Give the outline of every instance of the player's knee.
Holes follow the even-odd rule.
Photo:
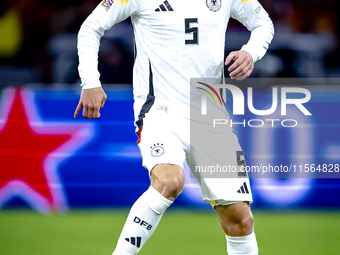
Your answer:
[[[184,182],[185,181],[180,178],[176,176],[168,176],[165,178],[160,178],[153,182],[152,186],[161,193],[164,197],[168,199],[173,200],[177,197],[183,188]]]
[[[248,213],[244,214],[232,215],[230,218],[230,223],[238,226],[243,229],[244,228],[252,228],[254,220],[253,215],[251,213]]]
[[[250,233],[253,231],[253,227],[254,219],[252,214],[250,213],[247,213],[243,214],[235,214],[231,215],[228,217],[228,221],[224,222],[222,225],[223,230],[227,233],[230,233],[232,230],[235,234],[234,230],[238,233]]]
[[[219,215],[220,219],[221,226],[224,231],[227,235],[234,236],[239,236],[246,235],[253,232],[253,225],[254,219],[252,214],[249,208],[249,205],[244,203],[235,204],[230,206],[219,206],[215,207],[215,208]]]
[[[173,198],[173,199],[177,197],[183,188],[184,182],[180,178],[174,177],[169,177],[171,178],[167,178],[160,180],[161,191],[162,189],[161,194],[167,198]]]
[[[166,199],[174,200],[179,194],[183,188],[184,184],[184,171],[181,167],[173,165],[166,164],[162,165],[158,165],[153,169],[152,169],[150,177],[151,177],[151,185],[163,195]]]
[[[235,217],[233,220],[225,222],[221,222],[221,226],[226,235],[233,236],[242,236],[247,235],[253,232],[253,222],[254,220],[252,216],[247,216],[249,217],[245,217],[239,218],[241,217]]]

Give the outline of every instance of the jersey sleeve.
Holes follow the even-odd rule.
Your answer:
[[[272,39],[274,35],[274,27],[272,22],[268,14],[257,0],[233,0],[233,4],[231,10],[231,17],[239,21],[251,32],[251,36],[247,44],[240,49],[246,51],[253,57],[254,62],[262,58],[265,54]]]
[[[98,54],[100,43],[100,39],[104,34],[105,30],[110,29],[113,25],[118,23],[133,15],[138,15],[139,11],[139,0],[103,0],[89,16],[84,22],[81,27],[78,34],[78,44],[77,44],[79,60],[79,64],[78,69],[81,80],[81,85],[83,89],[88,89],[102,86],[99,79],[100,75],[98,69]]]

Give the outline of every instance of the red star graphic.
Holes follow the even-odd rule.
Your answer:
[[[30,111],[35,112],[35,105],[31,103],[29,109],[25,103],[24,91],[19,90],[15,90],[11,100],[7,104],[10,108],[7,118],[4,119],[4,123],[0,123],[0,206],[1,204],[1,194],[5,192],[7,202],[11,196],[6,193],[13,191],[12,197],[19,195],[17,189],[23,189],[19,193],[23,199],[27,198],[28,202],[43,203],[46,210],[56,210],[60,209],[60,201],[65,199],[59,197],[64,195],[57,191],[60,187],[59,179],[56,174],[52,170],[56,169],[56,164],[60,159],[61,156],[54,153],[60,148],[64,146],[77,136],[77,130],[79,133],[79,127],[72,126],[68,128],[55,126],[47,125],[42,122],[30,120],[29,116],[33,116]],[[50,160],[59,156],[58,160]],[[35,203],[34,207],[42,207]]]

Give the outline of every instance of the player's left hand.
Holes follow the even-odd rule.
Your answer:
[[[248,52],[240,50],[242,51],[235,51],[230,53],[227,57],[225,61],[225,65],[228,65],[232,60],[236,61],[227,69],[229,70],[231,79],[242,80],[243,80],[250,76],[254,68],[254,64],[252,56],[251,56]]]

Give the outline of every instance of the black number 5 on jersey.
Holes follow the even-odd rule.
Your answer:
[[[185,45],[198,45],[198,27],[193,27],[192,28],[191,23],[198,23],[198,19],[196,18],[189,18],[185,19],[185,33],[188,34],[192,34],[192,38],[194,39],[186,40],[185,41]]]

